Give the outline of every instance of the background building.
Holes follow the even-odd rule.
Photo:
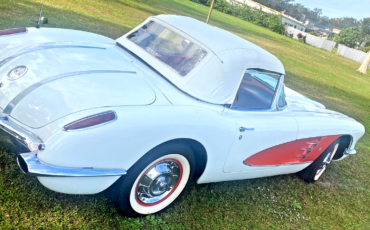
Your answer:
[[[270,8],[267,7],[259,3],[255,2],[251,0],[227,0],[231,3],[235,3],[244,4],[254,8],[261,9],[265,12],[268,13],[277,14],[275,15],[280,15],[282,19],[282,21],[285,25],[290,26],[302,31],[306,31],[306,26],[303,22],[299,21],[294,18],[287,15],[283,12],[279,12]]]

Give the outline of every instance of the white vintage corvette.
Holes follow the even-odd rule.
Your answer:
[[[108,189],[116,205],[129,217],[156,213],[166,208],[182,194],[192,177],[199,183],[205,183],[263,177],[283,174],[296,173],[307,182],[317,181],[330,162],[356,153],[354,147],[365,131],[363,125],[344,115],[327,109],[322,105],[284,86],[284,67],[276,57],[255,45],[230,33],[188,17],[167,15],[161,15],[149,18],[136,28],[115,41],[100,35],[80,31],[45,28],[23,28],[0,31],[0,126],[14,141],[27,149],[25,153],[18,155],[18,163],[23,172],[36,176],[45,187],[58,192],[72,194],[94,194]]]

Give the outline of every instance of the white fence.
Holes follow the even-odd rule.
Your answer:
[[[365,59],[367,55],[368,54],[362,51],[350,48],[343,45],[339,44],[337,53],[342,56],[347,57],[345,58],[351,59],[357,62],[362,63]]]
[[[293,34],[293,38],[298,40],[298,39],[297,35],[301,32],[302,36],[306,36],[306,43],[310,45],[330,51],[335,47],[336,43],[332,41],[321,38],[304,32],[289,26],[286,26],[286,32],[289,34]]]

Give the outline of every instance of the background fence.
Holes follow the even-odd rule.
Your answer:
[[[337,53],[342,56],[347,57],[345,58],[351,59],[357,62],[362,63],[366,57],[367,55],[368,54],[362,51],[350,48],[343,45],[339,44]]]
[[[336,43],[332,41],[321,38],[304,32],[289,26],[286,26],[286,32],[289,34],[293,34],[293,38],[298,40],[298,39],[297,35],[301,32],[302,36],[306,36],[306,43],[310,45],[330,51],[335,47]]]

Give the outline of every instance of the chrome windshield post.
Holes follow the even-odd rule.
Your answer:
[[[279,109],[278,104],[280,96],[284,86],[284,75],[282,74],[279,81],[277,90],[275,94],[271,108],[271,111],[278,111],[282,109]]]

